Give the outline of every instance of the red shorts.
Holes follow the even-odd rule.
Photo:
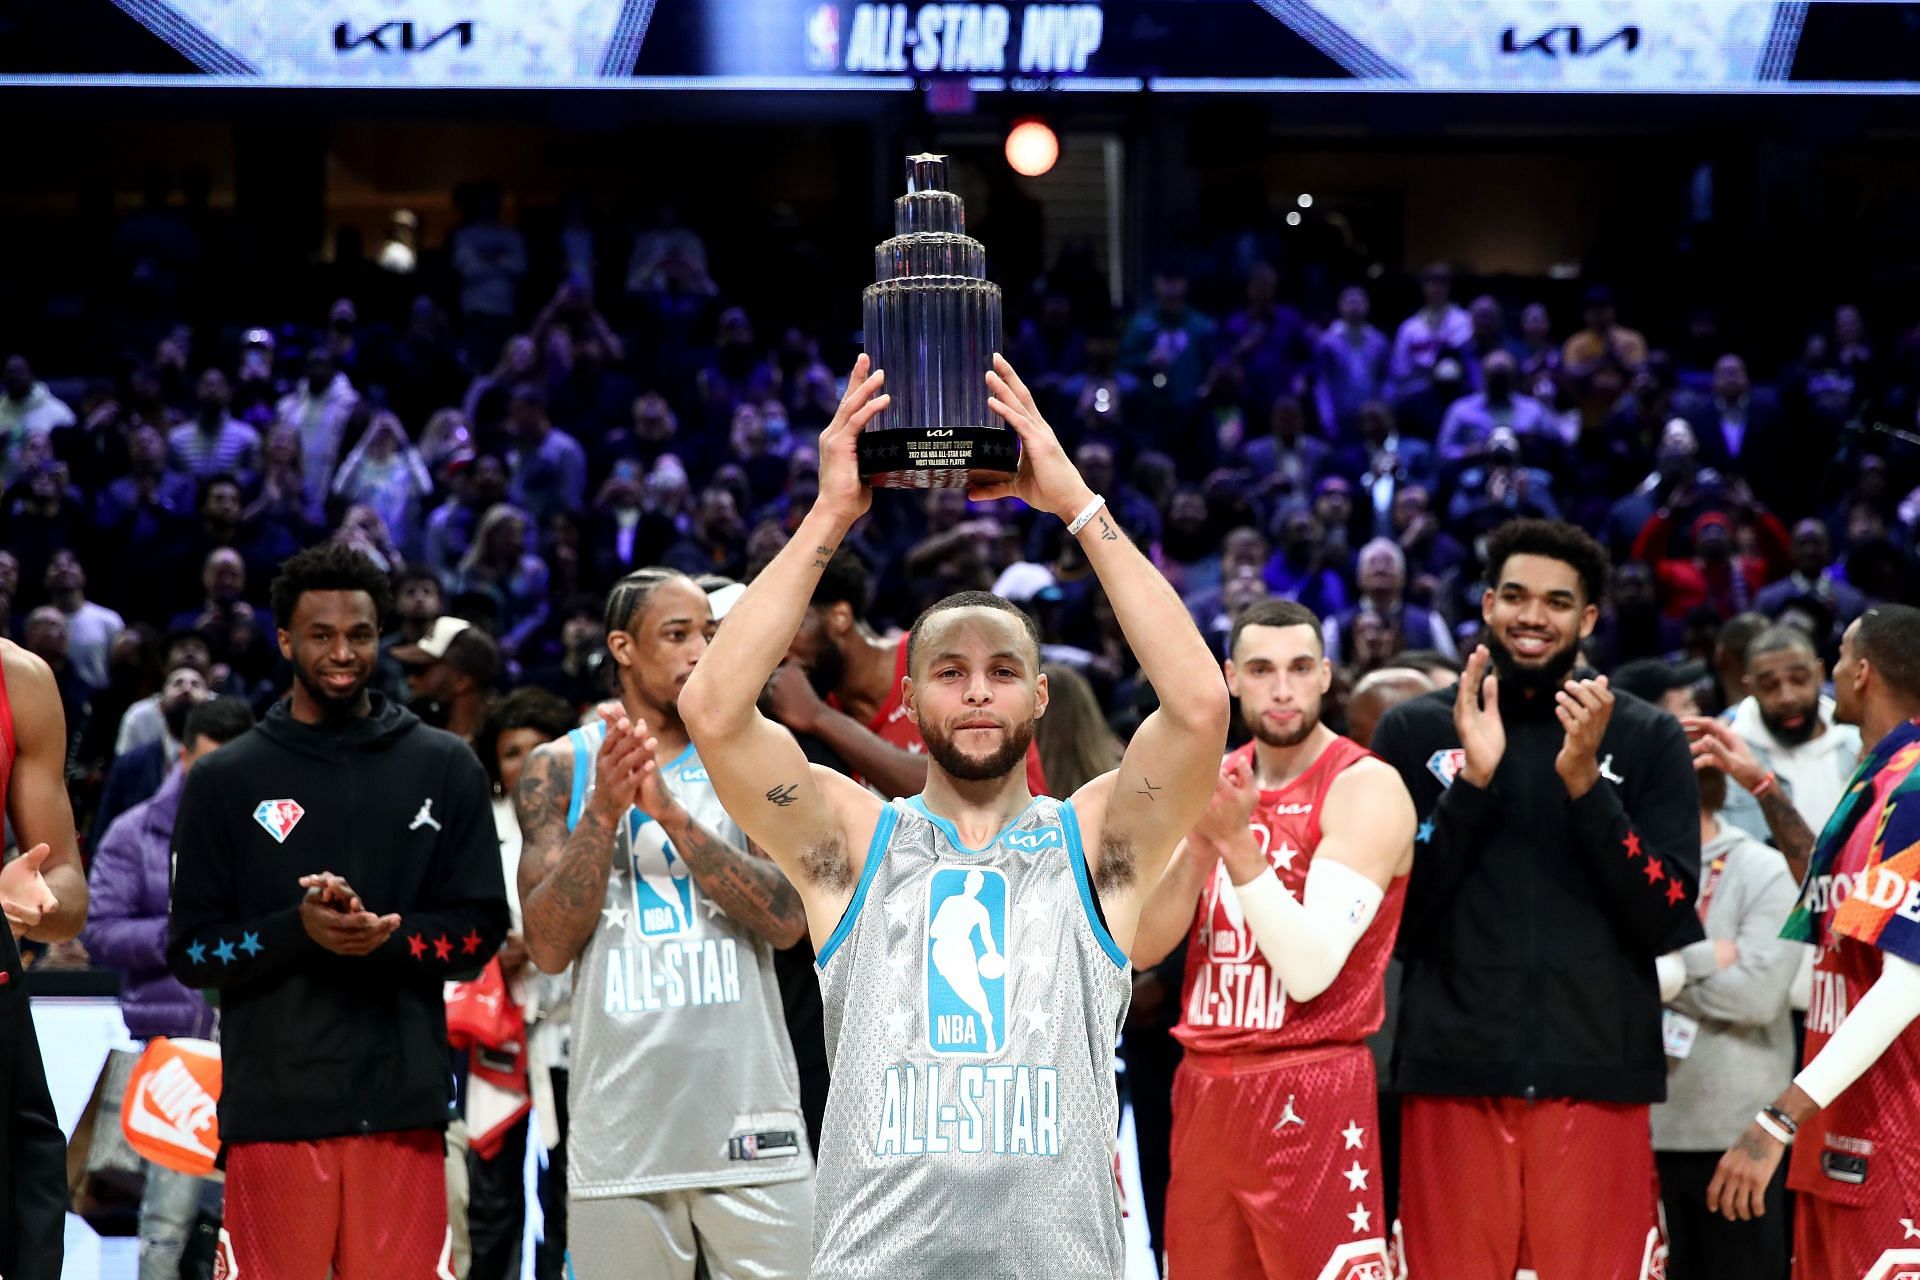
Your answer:
[[[1364,1045],[1257,1055],[1186,1055],[1174,1080],[1170,1179],[1165,1210],[1168,1280],[1220,1277],[1224,1280],[1388,1280],[1391,1270],[1381,1186],[1374,1059]]]
[[[1647,1280],[1664,1275],[1665,1247],[1658,1227],[1658,1187],[1646,1105],[1488,1097],[1409,1096],[1403,1100],[1401,1208],[1407,1275],[1412,1280],[1512,1280],[1517,1267],[1527,1262],[1544,1278],[1571,1276],[1587,1280]]]
[[[1802,1191],[1796,1197],[1794,1280],[1920,1280],[1920,1187],[1903,1188],[1889,1182],[1874,1203],[1857,1208]]]
[[[224,1219],[214,1280],[326,1280],[330,1270],[334,1280],[453,1280],[446,1202],[444,1137],[438,1129],[408,1131],[290,1143],[236,1143],[228,1148]]]

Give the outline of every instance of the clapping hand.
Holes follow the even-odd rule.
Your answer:
[[[1477,788],[1487,788],[1504,755],[1506,735],[1499,705],[1498,676],[1490,670],[1491,656],[1487,646],[1476,647],[1456,688],[1454,725],[1466,758],[1459,776]]]
[[[1578,799],[1586,794],[1599,779],[1598,751],[1610,719],[1615,699],[1605,676],[1570,681],[1556,693],[1556,715],[1567,735],[1555,761],[1555,768],[1572,798]]]
[[[42,842],[0,869],[0,902],[16,941],[38,926],[44,917],[58,908],[58,901],[43,877],[42,867],[50,852],[49,846]]]

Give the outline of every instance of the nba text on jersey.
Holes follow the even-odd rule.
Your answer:
[[[973,1154],[1059,1156],[1057,1072],[1055,1068],[1006,1065],[967,1065],[956,1068],[952,1101],[943,1101],[941,1065],[893,1066],[884,1071],[881,1114],[873,1149],[876,1156],[960,1153]]]

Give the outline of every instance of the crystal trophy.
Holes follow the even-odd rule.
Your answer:
[[[961,487],[1010,479],[1018,469],[1019,437],[988,409],[986,375],[1003,338],[1002,294],[999,286],[986,280],[984,246],[965,234],[963,201],[947,189],[947,157],[923,153],[907,159],[907,194],[895,200],[895,235],[875,248],[876,281],[863,292],[864,345],[874,368],[884,371],[889,406],[869,423],[856,444],[861,477],[874,486],[901,488]]]

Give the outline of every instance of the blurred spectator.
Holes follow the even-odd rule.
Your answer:
[[[495,700],[501,665],[500,649],[491,636],[462,619],[446,616],[436,619],[417,642],[395,646],[389,653],[406,675],[410,693],[409,708],[427,724],[448,731],[472,744],[484,725]]]
[[[1844,797],[1862,748],[1858,728],[1834,721],[1834,700],[1823,691],[1827,671],[1813,643],[1797,629],[1775,626],[1760,633],[1746,645],[1744,683],[1747,694],[1733,709],[1730,728],[1743,740],[1758,768],[1735,770],[1736,782],[1749,792],[1759,785],[1761,773],[1771,773],[1810,833],[1818,833]],[[1750,833],[1763,838],[1775,837],[1763,819]]]
[[[1243,369],[1249,399],[1256,404],[1270,404],[1279,394],[1300,395],[1305,389],[1305,380],[1313,356],[1306,325],[1298,310],[1278,299],[1279,277],[1272,264],[1257,262],[1248,273],[1244,307],[1225,319],[1221,343],[1225,354]]]
[[[1217,574],[1218,580],[1213,586],[1184,591],[1182,595],[1198,625],[1202,626],[1222,610],[1221,596],[1225,585],[1234,578],[1248,574],[1261,577],[1269,557],[1269,542],[1255,527],[1239,526],[1229,530],[1220,541]]]
[[[485,454],[463,461],[456,458],[450,465],[448,497],[428,515],[424,540],[424,561],[444,580],[449,579],[473,545],[474,531],[483,514],[505,501],[508,485],[506,467],[495,455]]]
[[[1409,487],[1429,492],[1438,480],[1432,446],[1426,442],[1401,435],[1391,409],[1384,402],[1372,401],[1362,406],[1357,416],[1359,440],[1341,450],[1334,465],[1359,491],[1360,506],[1369,517],[1370,532],[1376,535],[1391,532],[1394,522],[1393,512],[1399,495]]]
[[[448,586],[455,596],[472,593],[486,597],[497,608],[502,648],[510,655],[517,652],[518,642],[545,620],[549,567],[529,547],[530,524],[526,513],[508,503],[498,503],[489,508],[479,522],[471,542]]]
[[[535,383],[523,383],[515,387],[510,402],[510,421],[515,444],[508,456],[511,475],[507,497],[543,528],[555,511],[581,509],[585,503],[587,471],[585,451],[575,438],[552,424],[547,412],[547,394]]]
[[[404,555],[418,555],[422,530],[421,504],[432,496],[433,483],[422,455],[408,438],[398,418],[390,412],[375,413],[367,430],[342,463],[332,485],[332,493],[350,503],[367,505],[380,515]]]
[[[1401,324],[1395,336],[1389,370],[1395,402],[1404,402],[1427,391],[1435,381],[1459,382],[1465,374],[1461,363],[1472,345],[1473,325],[1468,313],[1450,300],[1452,271],[1441,263],[1426,267],[1420,274],[1422,306]]]
[[[796,431],[817,431],[829,422],[839,401],[839,390],[833,370],[820,358],[819,343],[796,328],[789,328],[783,335],[776,353],[776,362],[779,379],[778,399]],[[1057,357],[1065,371],[1077,371],[1082,356],[1070,346]],[[1026,378],[1031,386],[1043,386],[1030,378]],[[1017,367],[1025,370],[1029,365],[1020,362]],[[1052,331],[1048,330],[1045,342],[1053,337]]]
[[[1449,519],[1464,533],[1475,537],[1514,517],[1560,519],[1560,512],[1552,491],[1552,476],[1543,469],[1524,465],[1519,438],[1509,427],[1496,427],[1489,437],[1483,460],[1462,472],[1448,512]]]
[[[1326,440],[1306,433],[1306,418],[1299,398],[1284,394],[1273,401],[1268,416],[1269,433],[1252,438],[1242,445],[1237,460],[1250,474],[1254,491],[1264,496],[1276,495],[1300,498],[1308,494],[1330,464],[1333,450]]]
[[[663,564],[689,574],[715,573],[738,579],[744,571],[746,529],[734,493],[717,481],[701,491],[686,532],[668,548],[662,559]]]
[[[209,368],[200,374],[194,418],[167,433],[167,451],[172,467],[189,476],[250,476],[259,469],[259,432],[226,413],[232,399],[232,389],[220,368]]]
[[[95,820],[97,830],[106,831],[120,813],[153,795],[163,783],[167,771],[181,749],[186,720],[193,709],[213,696],[202,667],[183,664],[170,666],[160,692],[134,705],[122,720],[121,737],[130,741],[126,750],[117,753],[106,775]],[[150,712],[153,728],[148,731],[146,714],[136,718],[134,712]],[[197,661],[199,655],[188,655],[188,662]],[[129,723],[135,732],[129,736]]]
[[[1490,295],[1483,294],[1473,299],[1467,307],[1472,331],[1468,354],[1483,378],[1486,360],[1498,351],[1514,359],[1516,372],[1527,356],[1528,348],[1509,334],[1506,328],[1505,312],[1498,301]],[[1521,392],[1531,394],[1531,389],[1521,382]]]
[[[1560,392],[1561,346],[1553,339],[1551,316],[1544,304],[1536,302],[1527,305],[1521,314],[1521,341],[1516,352],[1520,371],[1519,388],[1545,404],[1557,406]]]
[[[1619,560],[1613,564],[1609,591],[1601,604],[1599,617],[1587,645],[1591,666],[1610,671],[1631,660],[1653,658],[1672,653],[1680,647],[1681,627],[1660,609],[1652,567],[1635,560]]]
[[[1563,374],[1578,409],[1583,430],[1597,426],[1618,401],[1633,373],[1648,359],[1648,343],[1639,332],[1619,325],[1612,291],[1604,286],[1594,286],[1587,291],[1584,302],[1585,328],[1568,338],[1562,350]]]
[[[192,478],[171,467],[165,436],[152,424],[131,427],[127,438],[128,473],[109,482],[96,500],[96,519],[103,532],[111,532],[127,543],[151,546],[170,519],[186,519],[194,506],[197,488]]]
[[[1665,508],[1644,526],[1633,547],[1633,557],[1653,564],[1664,607],[1670,617],[1681,617],[1704,605],[1724,620],[1752,608],[1759,592],[1788,560],[1788,538],[1775,516],[1748,501],[1735,498],[1739,510],[1746,515],[1760,553],[1741,552],[1732,517],[1722,510],[1709,510],[1692,520],[1689,552],[1670,551],[1675,522],[1673,512]]]
[[[679,535],[673,516],[648,503],[650,484],[644,489],[637,462],[624,459],[616,464],[595,498],[589,522],[585,551],[594,581],[611,582],[636,569],[659,563],[666,550]],[[685,476],[680,472],[680,483],[684,486]]]
[[[304,375],[276,407],[277,421],[294,427],[300,439],[305,493],[309,513],[323,512],[345,439],[348,419],[358,404],[359,395],[324,347],[308,352]]]
[[[1482,365],[1482,390],[1465,395],[1449,405],[1441,425],[1436,449],[1443,462],[1458,463],[1484,455],[1493,431],[1504,426],[1522,438],[1540,438],[1570,444],[1560,419],[1533,397],[1519,390],[1518,366],[1511,354],[1504,350],[1494,350]]]
[[[1760,488],[1763,481],[1772,479],[1780,450],[1791,452],[1787,425],[1778,398],[1770,387],[1755,388],[1751,383],[1745,361],[1737,353],[1720,356],[1714,367],[1711,398],[1689,415],[1702,450],[1702,462],[1725,473],[1743,476]]]
[[[628,263],[626,281],[628,291],[634,293],[664,292],[691,286],[702,286],[711,293],[712,283],[708,276],[707,250],[702,237],[681,222],[677,208],[663,204],[655,212],[651,224],[636,231]]]
[[[1683,418],[1669,420],[1662,432],[1653,470],[1642,479],[1633,490],[1613,503],[1606,517],[1606,538],[1610,551],[1617,559],[1627,556],[1643,528],[1662,509],[1675,509],[1683,496],[1691,491],[1699,471],[1697,442],[1694,430]]]
[[[1389,710],[1400,703],[1431,691],[1435,686],[1429,677],[1417,669],[1401,666],[1387,666],[1368,672],[1357,681],[1348,702],[1346,735],[1364,747],[1369,745],[1380,718]]]
[[[1184,487],[1174,492],[1168,505],[1158,563],[1166,579],[1185,600],[1202,591],[1218,588],[1220,581],[1220,540],[1213,526],[1204,493],[1193,487]]]
[[[696,393],[710,427],[717,433],[725,431],[738,407],[744,403],[760,404],[773,397],[778,389],[778,372],[757,342],[746,310],[733,306],[719,316],[712,361],[695,374]]]
[[[456,193],[456,202],[461,206],[462,222],[451,239],[451,266],[459,280],[461,310],[473,328],[503,330],[516,314],[519,282],[528,270],[527,248],[522,234],[502,221],[502,192],[497,184],[481,182]]]
[[[1651,1127],[1666,1225],[1671,1276],[1735,1280],[1782,1274],[1789,1258],[1784,1167],[1767,1190],[1764,1212],[1749,1220],[1731,1221],[1707,1210],[1707,1191],[1723,1153],[1748,1126],[1756,1100],[1773,1098],[1786,1089],[1795,1066],[1795,1036],[1787,1005],[1788,988],[1805,948],[1781,939],[1780,931],[1795,901],[1795,885],[1778,853],[1719,817],[1728,787],[1726,776],[1714,768],[1699,771],[1702,874],[1696,903],[1708,937],[1657,961],[1668,1064],[1667,1100],[1651,1108]]]
[[[1340,574],[1325,562],[1326,531],[1311,511],[1296,511],[1283,518],[1280,527],[1280,544],[1263,566],[1263,580],[1273,596],[1298,601],[1322,617],[1334,616],[1347,608],[1348,596]]]
[[[82,494],[71,485],[68,464],[46,457],[36,462],[29,473],[6,493],[0,517],[0,540],[16,558],[20,573],[18,589],[7,594],[18,604],[38,603],[43,596],[46,570],[54,554],[61,549],[75,549],[85,555],[93,540],[93,530]],[[34,438],[39,442],[27,452],[46,452],[45,437]]]
[[[1213,319],[1189,306],[1189,278],[1185,269],[1165,264],[1153,274],[1153,302],[1133,316],[1123,335],[1120,352],[1120,367],[1140,380],[1152,397],[1181,415],[1195,403],[1204,377],[1213,362],[1217,327]]]
[[[601,603],[594,596],[580,595],[570,602],[562,614],[560,629],[560,650],[556,661],[526,671],[525,683],[547,690],[564,699],[578,711],[608,695],[606,637]]]
[[[47,435],[59,428],[73,425],[77,419],[73,409],[63,401],[53,395],[45,382],[37,380],[26,357],[18,353],[8,356],[0,374],[0,437],[4,437],[5,457],[11,461],[25,435]],[[10,467],[5,478],[12,480]]]
[[[94,689],[104,689],[108,682],[108,655],[114,639],[126,626],[120,613],[88,600],[85,595],[87,580],[79,556],[69,548],[53,552],[46,570],[46,591],[51,604],[64,616],[68,634],[68,656],[78,677]],[[69,720],[68,736],[76,738],[80,735]]]
[[[1010,356],[1027,384],[1039,396],[1061,393],[1069,378],[1085,368],[1087,355],[1086,336],[1075,322],[1071,301],[1063,292],[1049,291],[1043,300],[1039,316],[1022,319],[1017,336],[1010,343]]]
[[[224,659],[232,647],[232,630],[237,621],[257,622],[263,629],[272,630],[271,621],[257,617],[253,606],[244,599],[247,579],[246,565],[239,552],[228,546],[210,552],[203,565],[201,579],[204,597],[200,605],[175,615],[168,625],[171,632],[194,632],[206,638],[214,656]]]
[[[1709,675],[1706,663],[1697,660],[1676,662],[1657,657],[1644,657],[1625,662],[1612,671],[1610,687],[1630,694],[1680,719],[1699,716],[1701,712],[1697,694]]]
[[[1819,602],[1832,616],[1832,634],[1815,637],[1821,645],[1834,640],[1866,607],[1865,597],[1857,588],[1835,576],[1830,535],[1825,523],[1815,518],[1806,518],[1797,523],[1792,531],[1791,552],[1792,568],[1788,575],[1762,589],[1755,598],[1755,611],[1777,618],[1795,600],[1811,599]]]
[[[1321,626],[1326,656],[1334,663],[1351,662],[1364,671],[1374,669],[1408,648],[1436,650],[1452,657],[1458,654],[1444,618],[1427,608],[1406,602],[1407,569],[1404,553],[1396,542],[1382,536],[1365,544],[1358,554],[1356,576],[1360,603],[1327,617]],[[1361,660],[1355,634],[1363,624],[1379,632],[1367,660]]]
[[[522,334],[510,337],[502,344],[497,362],[490,372],[475,378],[467,389],[462,408],[476,437],[476,447],[486,451],[500,446],[505,436],[510,397],[516,387],[537,377],[539,351],[530,336]]]
[[[46,663],[52,672],[60,698],[69,736],[83,734],[88,723],[90,702],[96,688],[83,678],[69,659],[69,634],[66,616],[58,609],[49,605],[34,609],[27,617],[24,629],[24,648]]]
[[[1049,662],[1041,667],[1050,687],[1047,714],[1035,724],[1035,739],[1050,791],[1057,798],[1071,798],[1082,785],[1118,767],[1123,745],[1108,726],[1100,704],[1085,676],[1071,666]]]
[[[1322,431],[1336,438],[1351,431],[1355,415],[1364,403],[1388,397],[1391,344],[1382,332],[1368,323],[1369,301],[1366,291],[1358,286],[1347,286],[1339,296],[1337,319],[1327,329],[1315,347],[1316,401]]]

